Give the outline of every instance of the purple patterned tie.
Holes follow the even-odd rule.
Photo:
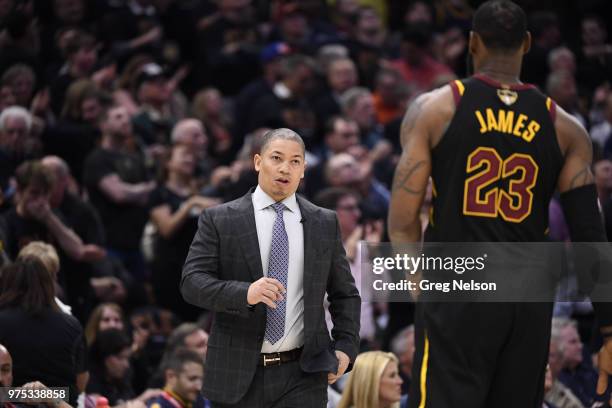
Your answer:
[[[288,237],[285,228],[283,216],[283,212],[286,207],[283,203],[279,202],[271,205],[276,212],[276,218],[273,227],[272,238],[268,268],[268,277],[277,279],[287,289],[289,254]],[[276,309],[268,308],[265,334],[265,338],[273,345],[284,336],[286,307],[286,293],[283,300],[275,302],[277,306]]]

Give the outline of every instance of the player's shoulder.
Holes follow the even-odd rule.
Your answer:
[[[561,150],[564,154],[569,146],[576,146],[576,144],[583,145],[590,145],[591,141],[588,133],[581,123],[576,118],[561,107],[557,105],[554,121],[555,132],[556,132]]]

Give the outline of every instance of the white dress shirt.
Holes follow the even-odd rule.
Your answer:
[[[274,344],[264,340],[261,353],[269,353],[287,351],[303,346],[303,335],[304,329],[303,314],[304,310],[303,297],[304,251],[304,244],[302,219],[295,193],[281,201],[288,208],[283,211],[283,218],[289,242],[289,254],[287,292],[284,296],[286,302],[285,329],[284,336]],[[277,202],[257,186],[252,196],[263,274],[267,276],[273,229],[276,216],[275,210],[270,206]]]

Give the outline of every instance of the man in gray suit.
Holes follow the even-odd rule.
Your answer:
[[[304,143],[300,136],[288,129],[276,129],[265,134],[260,154],[254,156],[255,168],[258,172],[258,186],[240,199],[205,210],[199,219],[199,227],[186,260],[181,281],[181,291],[187,302],[216,312],[208,347],[203,393],[217,407],[325,407],[327,399],[326,387],[342,376],[356,356],[359,342],[360,299],[345,256],[335,212],[317,207],[295,193],[305,170]],[[331,340],[326,326],[323,301],[327,291],[333,324]]]

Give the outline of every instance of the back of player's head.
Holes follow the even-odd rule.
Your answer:
[[[479,35],[487,49],[495,51],[503,51],[516,50],[522,45],[526,35],[527,29],[527,21],[526,16],[521,7],[509,0],[493,0],[483,3],[476,11],[473,18],[472,31]]]

